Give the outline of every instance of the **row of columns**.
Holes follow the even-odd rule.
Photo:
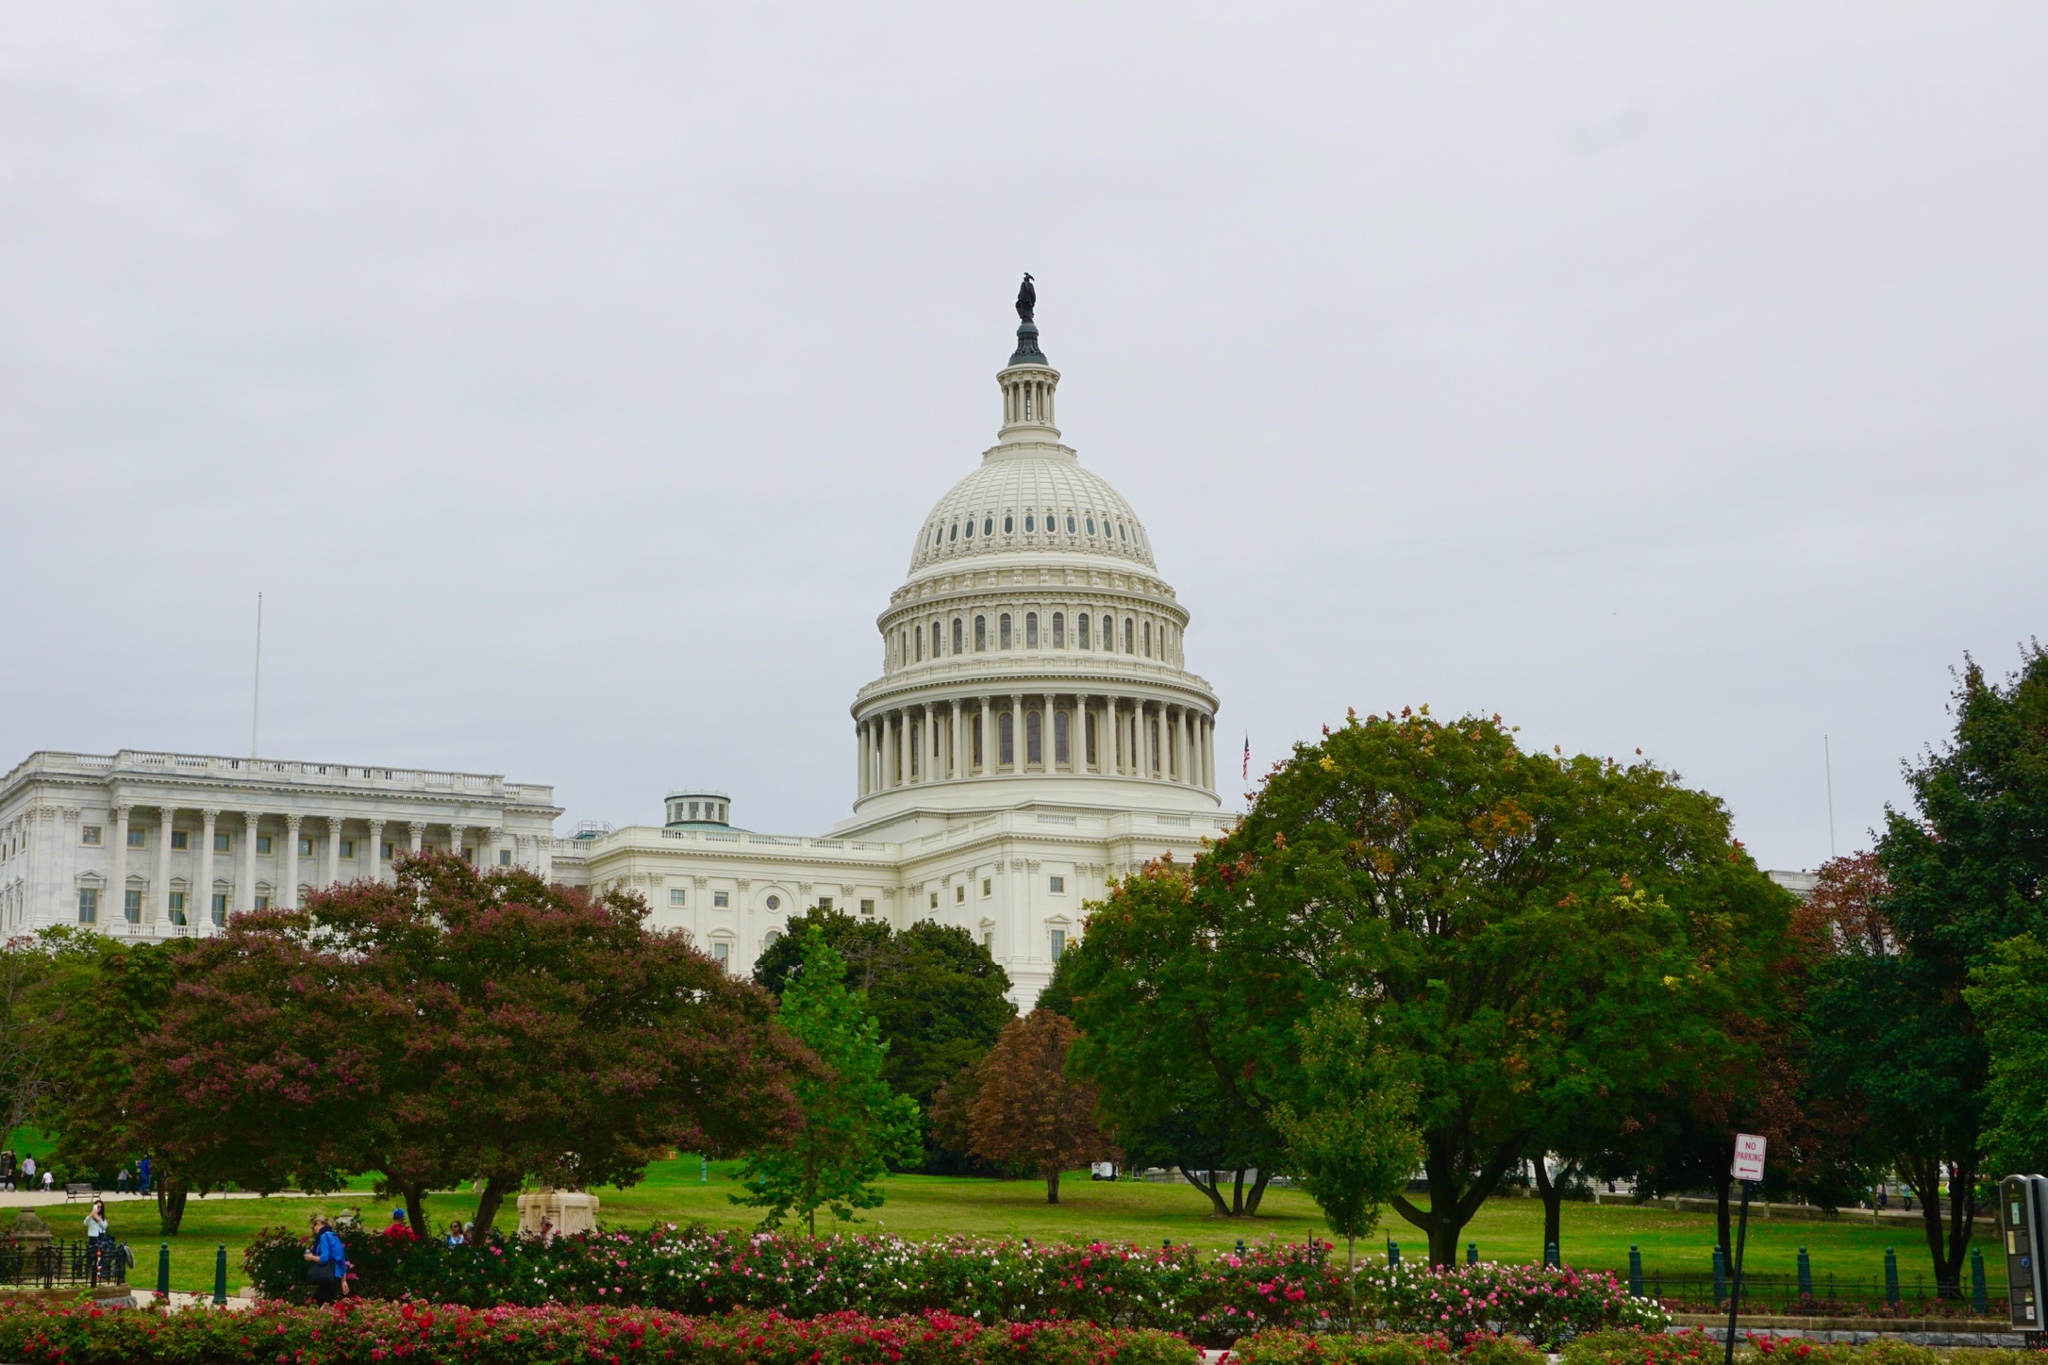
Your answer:
[[[257,848],[261,821],[267,817],[283,820],[286,830],[281,859],[280,885],[272,902],[274,908],[295,909],[300,881],[300,841],[310,819],[298,813],[239,812],[240,816],[239,874],[233,879],[231,912],[255,909]],[[188,890],[183,923],[200,924],[211,916],[217,839],[222,811],[201,807],[197,872]],[[171,901],[171,835],[177,808],[160,807],[153,875],[136,923],[175,922]],[[133,805],[113,805],[111,905],[102,905],[101,920],[108,923],[113,915],[126,917],[129,835]],[[348,816],[310,817],[313,829],[325,824],[327,832],[319,886],[340,882],[340,846]],[[382,849],[386,820],[362,817],[369,835],[357,863],[368,860],[367,880],[384,880]],[[504,834],[502,827],[449,824],[450,848],[459,851],[470,828],[483,833],[487,847],[479,848],[480,862],[493,865]],[[517,862],[537,868],[543,866],[536,838],[517,836]],[[420,854],[429,822],[411,821],[406,824],[411,854]],[[525,857],[529,843],[535,845],[531,859]],[[191,900],[195,893],[201,898],[196,907]]]
[[[871,715],[857,723],[860,796],[909,785],[1029,771],[1149,777],[1215,790],[1214,723],[1207,711],[1166,701],[1098,694],[1031,693],[977,696],[915,703]],[[1027,747],[1026,716],[1040,716],[1040,753],[1032,760]],[[1057,716],[1068,716],[1069,742],[1066,758],[1058,758],[1055,743]],[[1012,743],[1008,761],[1001,752],[1000,718],[1011,717]]]

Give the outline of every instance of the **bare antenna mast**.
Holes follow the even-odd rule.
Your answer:
[[[1824,768],[1826,776],[1827,800],[1831,859],[1837,857],[1834,807],[1832,791],[1831,744],[1829,736],[1824,733]]]
[[[252,760],[258,756],[260,729],[260,699],[263,593],[259,590],[257,597],[254,683],[252,699],[252,723],[251,754]]]

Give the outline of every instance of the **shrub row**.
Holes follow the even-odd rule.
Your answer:
[[[331,1308],[267,1302],[248,1312],[96,1309],[16,1303],[0,1307],[0,1360],[26,1365],[368,1365],[405,1360],[427,1365],[769,1365],[1199,1365],[1200,1356],[1186,1340],[1163,1332],[1106,1329],[1087,1323],[985,1325],[944,1313],[883,1320],[844,1314],[807,1320],[749,1313],[710,1320],[654,1310],[580,1307],[474,1309],[374,1301],[346,1301]]]
[[[1458,1352],[1441,1336],[1313,1335],[1278,1328],[1243,1338],[1234,1349],[1231,1365],[1538,1365],[1542,1358],[1529,1345],[1513,1339],[1482,1336],[1470,1337]],[[1667,1334],[1630,1329],[1598,1332],[1579,1337],[1562,1348],[1563,1365],[1713,1365],[1723,1359],[1724,1346],[1717,1338],[1701,1331]],[[1749,1365],[1954,1365],[1954,1361],[1933,1350],[1889,1339],[1863,1346],[1834,1345],[1797,1340],[1754,1338],[1742,1349]],[[1970,1365],[2025,1365],[2028,1358],[2022,1351],[1971,1350]]]
[[[1343,1262],[1327,1242],[1274,1243],[1206,1258],[1190,1248],[1142,1248],[1126,1244],[1040,1244],[1008,1239],[950,1238],[918,1241],[876,1234],[822,1238],[661,1226],[644,1233],[605,1232],[553,1241],[497,1240],[478,1248],[397,1242],[358,1229],[344,1233],[360,1295],[472,1306],[571,1304],[628,1305],[702,1315],[747,1309],[804,1318],[848,1312],[883,1318],[944,1311],[982,1322],[1088,1321],[1102,1326],[1161,1329],[1217,1345],[1262,1328],[1364,1323],[1392,1331],[1437,1333],[1458,1341],[1475,1332],[1516,1335],[1547,1344],[1610,1327],[1664,1327],[1670,1316],[1654,1302],[1632,1298],[1611,1274],[1488,1263],[1439,1271],[1413,1264],[1363,1267],[1349,1288]],[[259,1235],[244,1255],[250,1281],[266,1296],[304,1300],[302,1242],[281,1230]]]

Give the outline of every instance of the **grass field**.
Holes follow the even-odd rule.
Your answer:
[[[1268,1237],[1296,1241],[1327,1234],[1312,1201],[1291,1190],[1270,1190],[1257,1219],[1214,1219],[1201,1192],[1184,1185],[1091,1182],[1083,1175],[1063,1180],[1061,1205],[1047,1206],[1042,1182],[981,1180],[907,1175],[885,1181],[887,1202],[853,1227],[919,1237],[957,1233],[1032,1237],[1035,1241],[1104,1239],[1156,1244],[1165,1240],[1217,1250]],[[263,1226],[304,1227],[311,1211],[356,1207],[371,1226],[382,1226],[391,1208],[362,1189],[325,1198],[193,1201],[178,1238],[160,1238],[153,1205],[118,1202],[110,1208],[115,1233],[136,1251],[138,1281],[154,1284],[158,1244],[171,1243],[173,1287],[182,1291],[211,1288],[215,1246],[228,1245],[230,1291],[241,1285],[240,1249]],[[1570,1265],[1622,1270],[1632,1244],[1640,1247],[1648,1274],[1705,1273],[1711,1268],[1713,1216],[1629,1206],[1567,1203],[1563,1219],[1563,1256]],[[1746,1265],[1754,1272],[1790,1273],[1801,1245],[1809,1249],[1816,1275],[1880,1276],[1885,1247],[1895,1247],[1910,1294],[1913,1275],[1928,1275],[1928,1257],[1918,1225],[1876,1227],[1847,1215],[1829,1222],[1751,1221]],[[600,1189],[603,1221],[618,1228],[644,1227],[658,1220],[751,1228],[759,1219],[753,1210],[732,1204],[734,1166],[712,1162],[709,1182],[701,1181],[697,1158],[656,1163],[645,1182],[628,1190]],[[1542,1207],[1536,1199],[1500,1198],[1489,1201],[1465,1232],[1485,1260],[1534,1261],[1541,1257]],[[476,1195],[459,1190],[432,1196],[427,1213],[437,1228],[474,1212]],[[1427,1253],[1420,1231],[1390,1213],[1382,1231],[1400,1241],[1405,1258],[1420,1259]],[[61,1206],[41,1210],[60,1236],[76,1236],[83,1207]],[[1997,1233],[1980,1223],[1979,1235],[1991,1263]],[[509,1205],[500,1216],[500,1228],[513,1226],[517,1211]]]

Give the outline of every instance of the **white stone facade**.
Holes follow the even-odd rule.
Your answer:
[[[549,786],[508,782],[502,776],[126,750],[110,755],[37,752],[0,780],[0,926],[10,937],[57,924],[84,924],[110,934],[157,938],[204,933],[223,924],[228,913],[264,906],[292,907],[306,890],[340,881],[388,877],[394,851],[460,847],[474,862],[548,870],[558,809]]]

